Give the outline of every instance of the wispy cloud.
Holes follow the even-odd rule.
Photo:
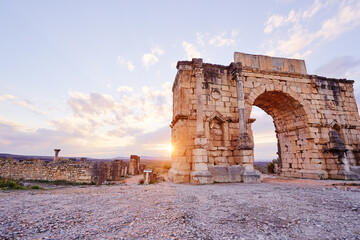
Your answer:
[[[233,36],[227,37],[227,32],[223,32],[213,37],[209,40],[209,44],[212,45],[214,45],[216,47],[220,47],[233,45],[235,42],[234,38],[231,37]],[[236,32],[232,32],[232,35],[237,35]]]
[[[133,92],[133,88],[132,87],[124,86],[119,86],[117,89],[117,91],[121,93],[122,92]]]
[[[150,53],[143,54],[142,61],[144,66],[148,69],[150,68],[148,67],[155,65],[158,61],[159,59],[157,58],[165,53],[165,51],[158,46],[156,45],[151,49]]]
[[[124,60],[126,59],[121,56],[118,56],[117,59],[118,62],[121,66],[126,67],[127,67],[127,69],[131,72],[133,72],[135,69],[135,65],[130,61]]]
[[[338,57],[331,60],[325,64],[316,69],[314,72],[319,75],[335,77],[340,78],[348,78],[355,77],[357,72],[359,71],[360,65],[360,59],[356,59],[355,57],[349,56],[341,56],[343,57]]]
[[[185,40],[182,42],[182,46],[186,54],[187,59],[190,60],[193,58],[206,58],[207,62],[211,59],[206,57],[208,51],[209,53],[209,47],[213,47],[218,48],[222,47],[235,46],[237,41],[237,38],[240,32],[238,29],[233,29],[230,31],[224,31],[219,33],[213,34],[208,33],[210,32],[197,32],[196,37],[194,42],[186,41]]]
[[[297,23],[302,20],[307,18],[311,18],[323,8],[327,6],[329,3],[329,1],[325,2],[323,2],[319,0],[315,0],[314,3],[304,10],[301,9],[297,11],[293,10],[290,11],[287,16],[277,15],[278,14],[271,15],[265,23],[264,33],[270,33],[276,29],[289,24],[290,23]]]
[[[184,41],[183,41],[182,45],[186,53],[188,60],[191,60],[193,58],[201,58],[202,56],[201,54],[196,47],[192,44],[188,42]]]
[[[13,104],[21,106],[35,113],[40,115],[44,115],[44,112],[35,107],[33,103],[28,100],[23,99],[17,96],[9,94],[4,94],[6,95],[0,95],[0,101],[8,101],[12,103]]]
[[[339,4],[337,13],[323,22],[316,31],[312,31],[309,27],[305,27],[303,23],[305,19],[310,19],[323,8],[327,7],[330,3],[334,4],[333,0],[323,3],[319,1],[314,1],[314,3],[306,9],[297,11],[291,10],[287,16],[273,15],[266,21],[264,32],[269,33],[273,32],[274,30],[291,23],[293,25],[286,30],[287,37],[274,35],[275,39],[271,39],[265,43],[267,49],[269,49],[266,54],[273,55],[283,55],[295,57],[305,57],[313,52],[307,48],[312,44],[318,46],[325,42],[331,41],[337,38],[343,34],[353,29],[360,24],[360,1],[343,1]]]

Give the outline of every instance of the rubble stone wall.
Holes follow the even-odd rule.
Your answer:
[[[130,168],[129,167],[129,162],[125,162],[122,160],[116,160],[109,162],[100,161],[102,162],[79,161],[79,162],[66,160],[64,161],[55,161],[47,162],[39,160],[34,160],[18,161],[10,159],[0,159],[0,177],[18,180],[22,179],[27,180],[41,180],[50,181],[63,180],[78,183],[90,183],[101,184],[107,181],[118,181],[128,176]],[[145,170],[145,165],[140,163],[140,159],[138,156],[136,164],[133,164],[132,175],[141,173]]]
[[[63,180],[71,182],[82,183],[92,183],[92,170],[93,164],[89,162],[64,163],[58,162],[44,162],[39,160],[37,161],[26,161],[18,162],[14,160],[0,160],[0,177],[13,179],[36,180],[44,180],[48,181]]]

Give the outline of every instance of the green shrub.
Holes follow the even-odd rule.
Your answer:
[[[268,173],[276,173],[274,172],[275,166],[273,161],[269,163],[268,163],[267,167]]]
[[[92,185],[92,183],[80,183],[72,182],[64,180],[56,180],[52,181],[48,180],[33,180],[35,181],[31,181],[34,182],[43,183],[57,185]]]
[[[268,163],[267,167],[268,171],[268,173],[275,173],[275,164],[279,164],[279,159],[277,158],[278,159],[273,159],[272,162]]]
[[[0,178],[0,189],[5,190],[22,190],[39,189],[43,189],[43,188],[37,185],[33,185],[33,186],[26,187],[20,184],[19,181],[15,180],[6,179]]]
[[[25,187],[20,185],[18,182],[19,181],[4,179],[0,179],[0,188],[3,189],[26,189]]]

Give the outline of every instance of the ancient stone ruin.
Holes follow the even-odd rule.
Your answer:
[[[95,162],[91,161],[87,161],[83,158],[79,161],[72,159],[64,159],[60,160],[58,157],[58,150],[54,161],[32,160],[26,160],[0,159],[0,177],[9,179],[20,180],[35,180],[56,181],[61,180],[78,183],[93,183],[99,185],[107,181],[119,181],[129,175],[135,175],[143,173],[146,166],[144,164],[140,164],[140,157],[136,155],[131,155],[131,159],[128,163],[123,160],[105,161],[99,161]],[[136,164],[133,164],[134,160]]]
[[[254,144],[251,124],[256,120],[249,117],[253,106],[257,106],[273,117],[278,145],[279,170],[282,176],[317,179],[321,178],[360,179],[360,129],[359,115],[355,99],[352,80],[330,78],[307,74],[305,60],[299,60],[247,54],[235,52],[234,62],[227,66],[204,63],[201,58],[190,61],[179,61],[177,65],[178,70],[173,86],[173,100],[172,141],[174,148],[172,155],[173,164],[169,172],[169,179],[175,182],[190,182],[194,184],[206,184],[216,182],[259,182],[260,175],[254,168]]]
[[[58,161],[59,159],[58,154],[59,156],[59,152],[62,150],[60,149],[54,149],[55,152],[54,161]]]

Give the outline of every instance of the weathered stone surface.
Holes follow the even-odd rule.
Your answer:
[[[359,115],[353,91],[353,80],[336,79],[307,74],[305,62],[301,60],[277,58],[239,53],[234,54],[235,63],[226,66],[203,63],[201,58],[190,61],[180,61],[177,65],[178,71],[173,86],[174,99],[173,103],[172,142],[175,149],[172,154],[173,163],[168,176],[174,182],[192,182],[193,176],[203,176],[197,183],[209,183],[221,177],[213,177],[209,170],[212,166],[243,166],[245,170],[242,174],[248,176],[249,181],[257,180],[253,167],[254,157],[251,124],[256,119],[250,119],[252,106],[258,106],[273,117],[278,142],[279,172],[284,176],[306,178],[360,178],[356,167],[360,165],[360,129]],[[225,172],[222,178],[227,181]],[[246,180],[241,176],[241,182]],[[203,179],[207,176],[208,180]]]
[[[140,165],[140,157],[136,155],[132,155],[130,156],[129,167],[128,174],[132,175],[136,175],[140,173],[139,171]]]

